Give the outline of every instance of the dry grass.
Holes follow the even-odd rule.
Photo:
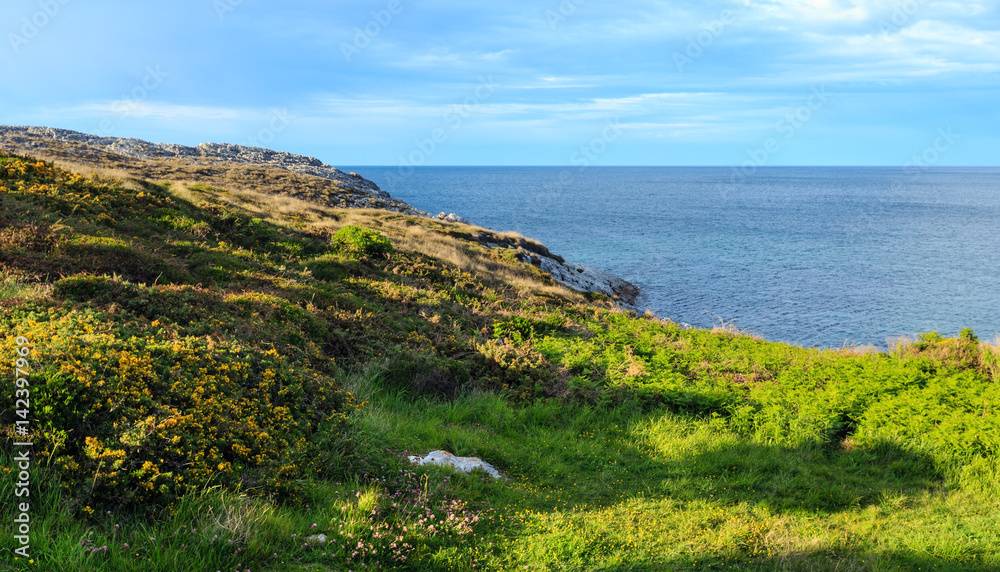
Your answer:
[[[999,333],[992,343],[981,343],[980,347],[982,354],[982,365],[985,372],[992,379],[996,382],[1000,382],[1000,335]]]
[[[845,343],[842,347],[835,350],[839,355],[847,355],[862,356],[873,355],[882,352],[882,349],[872,344],[867,344],[859,345],[852,343]]]
[[[728,322],[724,321],[721,316],[715,315],[718,319],[719,323],[713,326],[710,332],[716,334],[726,334],[734,336],[748,337],[755,340],[763,340],[763,338],[759,336],[751,330],[740,329],[732,320]]]
[[[83,174],[97,174],[103,177],[125,181],[130,178],[162,183],[178,183],[199,184],[236,191],[255,192],[267,197],[292,197],[331,207],[350,207],[369,196],[341,186],[335,181],[271,167],[221,161],[205,157],[136,159],[100,150],[78,142],[66,141],[53,141],[38,137],[29,137],[35,146],[7,146],[9,152],[30,155]],[[392,204],[402,207],[406,204],[393,200]]]
[[[288,196],[275,196],[254,190],[230,189],[225,192],[199,190],[193,183],[182,181],[174,181],[170,183],[171,192],[180,198],[196,203],[211,199],[243,209],[269,222],[320,235],[331,236],[347,224],[376,229],[390,238],[397,249],[415,252],[453,264],[465,272],[488,275],[500,282],[507,282],[527,293],[544,296],[553,296],[576,302],[584,301],[582,295],[546,280],[540,272],[525,264],[514,264],[497,262],[489,256],[488,250],[478,243],[457,238],[450,233],[472,236],[488,236],[490,241],[499,243],[506,239],[524,241],[544,249],[540,243],[528,240],[516,233],[497,233],[481,227],[433,220],[377,209],[339,209]]]
[[[211,525],[215,529],[234,539],[240,545],[245,545],[249,543],[251,538],[266,520],[273,518],[274,511],[273,506],[238,495],[224,495],[222,505],[210,507],[206,512],[206,519]]]
[[[12,273],[5,269],[0,268],[0,301],[5,301],[18,299],[23,300],[40,299],[48,297],[51,293],[53,287],[49,284],[35,282],[20,274]]]
[[[902,356],[905,351],[916,342],[916,338],[908,335],[904,335],[900,336],[887,338],[886,342],[889,352],[897,355]]]
[[[299,230],[329,236],[344,226],[352,224],[376,229],[390,237],[396,248],[415,252],[453,264],[465,272],[484,274],[511,285],[527,294],[566,299],[577,303],[585,300],[581,294],[552,282],[548,276],[527,264],[498,262],[480,242],[489,242],[552,256],[545,246],[516,232],[498,232],[476,226],[414,217],[380,209],[352,208],[357,200],[367,197],[341,187],[333,181],[273,168],[214,161],[204,158],[175,158],[138,160],[102,151],[80,143],[39,139],[40,147],[30,148],[31,154],[69,171],[116,181],[127,187],[140,186],[140,179],[166,185],[175,196],[196,204],[211,201],[235,206],[267,221]],[[198,189],[199,184],[209,188],[208,192]],[[15,149],[23,153],[29,149]]]

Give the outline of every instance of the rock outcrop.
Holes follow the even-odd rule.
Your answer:
[[[354,173],[345,173],[315,158],[256,147],[223,143],[203,143],[195,147],[173,144],[153,143],[138,139],[91,135],[69,130],[46,127],[0,125],[0,144],[15,152],[50,156],[74,162],[82,162],[143,178],[166,180],[191,176],[202,182],[228,188],[232,183],[252,190],[280,194],[337,208],[361,208],[382,209],[459,225],[470,225],[469,221],[453,213],[433,214],[416,209],[379,188],[377,184]],[[514,249],[519,260],[531,264],[550,275],[556,282],[582,292],[598,293],[614,298],[634,310],[639,291],[638,287],[607,272],[566,261],[538,243],[524,238],[479,231],[451,232],[454,236],[478,242],[489,248]],[[291,179],[276,185],[277,179]]]
[[[599,293],[619,300],[627,307],[634,310],[641,290],[635,285],[619,277],[604,271],[583,265],[567,262],[563,262],[550,258],[539,256],[539,268],[550,275],[555,280],[564,285],[582,292],[588,292]]]
[[[482,232],[477,235],[467,235],[468,239],[474,240],[489,248],[512,250],[519,261],[532,265],[547,273],[558,283],[581,292],[599,293],[617,300],[628,309],[639,311],[636,306],[641,290],[635,285],[621,278],[607,272],[587,266],[567,261],[563,258],[550,252],[543,244],[518,236],[504,236],[493,233]]]
[[[410,462],[420,465],[425,465],[450,466],[461,472],[468,473],[480,468],[495,479],[499,479],[503,477],[493,466],[476,457],[458,457],[446,451],[440,450],[435,450],[424,457],[414,456],[409,457]]]
[[[25,127],[0,125],[0,138],[16,144],[28,143],[35,139],[80,143],[107,152],[135,159],[187,159],[195,164],[211,164],[217,162],[228,162],[275,168],[334,181],[342,187],[380,199],[389,199],[390,195],[381,189],[373,182],[363,178],[355,173],[345,173],[315,158],[262,148],[223,143],[203,143],[195,147],[172,144],[153,143],[138,139],[91,135],[69,130],[46,127]]]

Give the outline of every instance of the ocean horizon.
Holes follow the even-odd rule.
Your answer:
[[[733,167],[417,167],[344,166],[377,183],[383,190],[421,210],[459,214],[474,224],[500,231],[515,231],[539,241],[569,260],[606,270],[638,285],[643,290],[638,306],[675,321],[702,328],[728,323],[764,338],[810,347],[886,346],[890,339],[934,330],[950,336],[969,326],[986,340],[1000,333],[1000,252],[995,246],[1000,220],[1000,167],[762,167],[751,170]]]

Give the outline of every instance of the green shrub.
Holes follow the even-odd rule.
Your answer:
[[[226,284],[230,282],[241,272],[249,270],[250,266],[240,259],[225,252],[203,250],[189,256],[186,261],[190,270],[198,280],[208,283]]]
[[[336,232],[331,240],[344,251],[357,256],[383,256],[387,257],[394,252],[391,241],[385,236],[377,231],[369,229],[364,229],[354,225],[347,225]]]
[[[445,397],[455,397],[469,382],[471,377],[468,363],[441,356],[410,350],[400,350],[388,360],[385,366],[386,378],[389,383],[417,393]]]
[[[507,338],[516,343],[521,343],[527,340],[534,338],[536,333],[534,323],[532,320],[518,316],[515,316],[507,320],[494,323],[493,332],[496,339]]]
[[[356,260],[343,255],[330,254],[307,261],[304,266],[310,270],[312,274],[316,279],[328,282],[335,282],[347,279],[348,277],[363,274],[359,264]]]
[[[914,345],[919,350],[925,350],[931,347],[935,344],[940,343],[946,339],[936,331],[919,333],[918,340]]]
[[[979,459],[995,460],[1000,451],[1000,418],[996,414],[996,405],[1000,400],[1000,385],[986,382],[970,370],[948,377],[934,377],[921,386],[915,386],[893,396],[886,396],[871,405],[862,417],[856,437],[862,443],[881,439],[894,441],[905,447],[929,453],[943,467],[959,467]]]
[[[187,278],[182,271],[167,264],[158,256],[135,247],[120,239],[96,236],[80,236],[65,242],[59,248],[59,254],[65,256],[70,266],[63,272],[67,274],[76,273],[89,273],[97,275],[120,275],[133,282],[150,284],[156,282],[183,282]]]
[[[31,356],[38,369],[32,373],[32,387],[34,441],[37,455],[60,474],[66,492],[81,504],[170,504],[185,493],[211,484],[286,497],[298,496],[300,483],[307,475],[328,474],[335,469],[346,444],[342,432],[348,413],[354,409],[353,401],[332,379],[303,362],[290,361],[273,350],[260,351],[240,344],[211,342],[191,337],[180,338],[152,330],[143,337],[134,336],[96,313],[69,312],[49,315],[44,323],[22,322],[17,331],[36,344]],[[0,340],[0,374],[13,379],[15,339],[12,335]],[[100,281],[91,281],[89,285],[99,290]],[[13,424],[8,412],[4,422]]]

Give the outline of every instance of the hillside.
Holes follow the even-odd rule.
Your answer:
[[[637,315],[608,296],[568,289],[553,280],[537,257],[559,261],[544,246],[519,236],[431,218],[369,192],[384,208],[350,208],[365,191],[310,174],[228,162],[183,166],[187,158],[136,158],[48,136],[49,144],[0,155],[0,317],[3,328],[1,375],[13,382],[2,401],[4,519],[17,518],[16,442],[31,441],[31,560],[14,553],[20,542],[8,534],[0,542],[0,565],[15,570],[556,570],[1000,570],[1000,346],[981,342],[972,330],[950,340],[931,333],[899,341],[888,354],[868,349],[814,350],[761,340],[727,328],[691,330],[652,315]],[[406,456],[435,449],[484,458],[508,477],[502,480],[410,465]],[[13,381],[26,373],[25,393],[15,394]],[[28,435],[15,435],[18,420],[27,421]]]

